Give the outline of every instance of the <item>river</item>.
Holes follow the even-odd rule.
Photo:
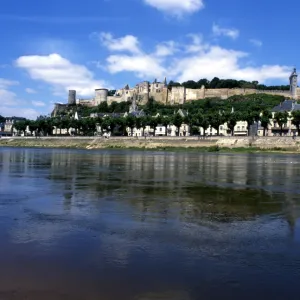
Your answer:
[[[97,150],[93,151],[77,150],[0,148],[0,299],[25,299],[42,300],[47,299],[128,300],[273,299],[299,299],[300,289],[300,161],[298,155],[198,153],[194,152],[184,153],[117,150]]]

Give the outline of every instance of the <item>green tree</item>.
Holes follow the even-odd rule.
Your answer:
[[[280,134],[282,137],[283,127],[287,122],[288,118],[288,114],[285,110],[285,112],[276,112],[274,116],[274,120],[277,122],[280,128]]]
[[[112,119],[108,117],[105,117],[102,122],[101,125],[101,130],[102,134],[105,132],[112,132],[112,128],[111,127],[112,123]]]
[[[118,131],[121,132],[122,135],[125,136],[128,134],[126,128],[127,130],[126,122],[126,118],[122,117],[119,118],[118,117],[115,121],[116,125],[117,128],[118,126]]]
[[[28,121],[16,121],[13,126],[17,131],[18,133],[23,132],[25,136],[27,125],[28,125]]]
[[[261,125],[263,128],[263,136],[267,135],[266,134],[267,129],[268,131],[268,127],[270,123],[270,119],[272,118],[272,113],[268,110],[264,110],[261,117]]]
[[[145,133],[145,129],[150,123],[150,121],[148,117],[144,116],[145,117],[141,117],[140,119],[141,125],[142,130],[143,128],[142,134],[144,137]]]
[[[219,129],[222,124],[224,124],[224,120],[225,121],[223,114],[222,116],[221,113],[215,113],[209,116],[209,122],[212,128],[213,127],[216,131],[217,129],[217,134],[219,137]]]
[[[172,124],[176,127],[177,130],[176,135],[179,136],[180,132],[180,128],[183,123],[183,118],[177,113],[173,116],[172,120]]]
[[[203,114],[201,119],[199,119],[200,123],[199,122],[200,126],[201,127],[203,128],[203,136],[207,135],[206,134],[206,130],[209,128],[209,124],[210,125],[208,117],[204,115]]]
[[[164,116],[166,117],[161,118],[161,123],[165,128],[165,136],[167,136],[168,126],[170,125],[171,121],[171,120],[168,116]]]
[[[133,132],[135,125],[135,117],[131,116],[133,115],[128,115],[130,116],[127,116],[125,120],[127,127],[129,127],[131,131],[131,136],[133,136]]]
[[[295,125],[296,129],[297,127],[298,136],[300,136],[300,111],[298,110],[296,111],[292,111],[291,116],[292,114],[292,124]]]
[[[29,121],[28,128],[29,126],[29,130],[31,134],[32,136],[34,131],[35,132],[37,129],[37,125],[36,121]]]
[[[135,120],[135,126],[138,131],[142,126],[141,122],[142,124],[142,121],[140,117],[136,117]]]
[[[235,112],[228,114],[226,120],[227,118],[227,125],[231,132],[232,137],[234,134],[234,127],[236,126],[237,122],[241,120],[242,118],[240,114],[236,112]]]
[[[157,127],[159,123],[159,119],[156,117],[150,117],[149,120],[149,125],[152,129],[153,127],[153,135],[155,136],[156,131],[156,127]]]

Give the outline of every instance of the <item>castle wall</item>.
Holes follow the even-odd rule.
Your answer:
[[[169,91],[168,98],[168,104],[174,105],[175,104],[182,104],[185,102],[186,98],[186,89],[183,87],[171,87],[173,88]]]
[[[152,96],[155,100],[156,101],[163,104],[166,104],[167,102],[168,91],[167,88],[162,88],[161,87],[160,92],[150,92],[149,95],[150,99]]]
[[[186,89],[186,101],[191,101],[195,100],[204,99],[205,97],[205,89]]]
[[[118,103],[125,102],[122,96],[108,96],[107,99],[107,104],[110,105],[111,105],[112,102],[116,102]]]

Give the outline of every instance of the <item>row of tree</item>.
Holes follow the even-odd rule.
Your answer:
[[[191,113],[183,118],[178,112],[170,116],[158,116],[152,117],[148,116],[142,117],[135,117],[131,115],[124,117],[114,117],[92,118],[88,117],[77,120],[68,116],[52,118],[41,117],[34,121],[19,121],[14,124],[14,128],[19,132],[26,132],[27,126],[32,135],[34,131],[37,135],[41,134],[46,135],[52,135],[55,127],[60,135],[63,129],[68,131],[72,128],[74,130],[73,134],[94,135],[98,125],[101,129],[102,133],[109,132],[113,135],[127,135],[127,128],[130,128],[132,136],[134,128],[141,129],[143,136],[146,127],[148,126],[153,129],[154,136],[157,125],[166,127],[165,134],[167,135],[169,125],[174,125],[177,129],[176,131],[179,136],[181,124],[189,125],[192,134],[198,134],[201,126],[205,132],[210,126],[216,130],[219,136],[219,127],[225,123],[233,136],[235,126],[238,121],[246,121],[248,125],[248,134],[250,131],[250,126],[255,123],[259,123],[264,129],[264,135],[269,126],[272,113],[268,110],[264,110],[261,114],[261,110],[250,110],[242,112],[226,111],[222,111],[212,114],[204,113],[201,109],[197,112]],[[274,119],[280,128],[282,133],[283,128],[287,122],[289,116],[287,112],[275,112]],[[298,135],[300,135],[300,111],[293,111],[291,115],[293,124],[295,125],[298,131]]]
[[[287,85],[267,86],[263,84],[259,84],[259,82],[257,81],[251,81],[251,82],[243,80],[225,79],[220,79],[217,77],[215,77],[210,81],[206,79],[200,79],[199,81],[189,80],[185,82],[181,83],[172,81],[169,82],[168,87],[177,86],[181,86],[192,89],[200,89],[203,85],[206,89],[235,88],[249,88],[261,90],[289,90],[291,86]]]

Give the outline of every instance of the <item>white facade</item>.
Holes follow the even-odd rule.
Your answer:
[[[247,136],[248,134],[247,125],[248,125],[246,121],[238,121],[234,128],[234,136]],[[219,126],[219,135],[222,136],[231,136],[231,132],[229,128],[228,127],[227,123],[225,123]],[[207,130],[205,131],[205,135],[210,136],[216,136],[218,133],[216,129],[210,126],[209,126]],[[204,131],[202,127],[200,127],[200,135],[204,136]]]
[[[166,127],[162,125],[158,125],[156,128],[155,132],[155,136],[177,136],[177,128],[173,125],[168,125],[167,128],[167,135],[166,132]],[[188,125],[184,124],[182,124],[179,131],[179,136],[190,136],[190,129]],[[144,135],[147,136],[153,136],[154,134],[154,129],[149,126],[147,126],[144,131]],[[133,134],[132,136],[136,136],[138,137],[143,136],[143,130],[142,128],[138,129],[137,128],[133,128]],[[131,129],[127,128],[128,137],[129,136],[131,136]]]

